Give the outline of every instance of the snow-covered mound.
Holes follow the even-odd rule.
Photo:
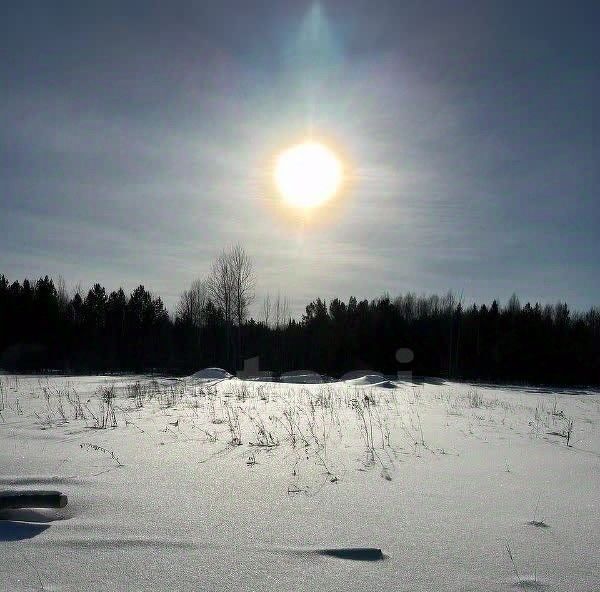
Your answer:
[[[205,368],[195,373],[188,377],[189,379],[196,380],[219,380],[230,379],[234,377],[225,370],[221,368],[209,367],[210,368]]]
[[[301,384],[320,384],[324,382],[323,378],[320,374],[310,371],[295,371],[282,374],[280,378],[280,382],[286,383]]]
[[[383,375],[377,374],[369,374],[362,376],[341,381],[348,385],[355,386],[360,386],[364,387],[366,386],[392,389],[397,388],[395,384],[388,380],[383,376]]]

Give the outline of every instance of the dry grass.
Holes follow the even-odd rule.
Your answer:
[[[77,391],[67,383],[58,387],[56,381],[39,382],[42,412],[38,417],[46,426],[58,426],[66,422],[85,421],[88,427],[101,430],[132,426],[161,445],[167,433],[172,442],[195,442],[211,454],[231,452],[242,446],[244,463],[254,454],[253,467],[262,454],[276,455],[290,463],[289,470],[295,484],[302,490],[307,486],[300,479],[314,478],[315,472],[326,481],[336,483],[353,463],[361,470],[379,466],[383,479],[391,480],[398,455],[446,454],[445,450],[433,447],[426,439],[437,434],[421,421],[424,410],[436,406],[446,408],[448,415],[465,415],[469,422],[471,436],[476,422],[493,421],[492,416],[482,411],[499,407],[507,413],[516,411],[515,405],[497,398],[487,397],[475,387],[465,390],[432,390],[430,395],[423,386],[410,386],[393,389],[339,386],[334,384],[296,385],[271,384],[237,380],[217,382],[188,382],[184,380],[136,378],[131,381],[101,386],[84,402]],[[561,423],[560,433],[571,444],[573,427],[555,401],[554,407],[548,412],[540,402],[534,413],[539,424]],[[7,388],[4,381],[0,386],[0,394]],[[158,426],[152,418],[161,418]]]

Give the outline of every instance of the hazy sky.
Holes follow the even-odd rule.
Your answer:
[[[206,274],[215,255],[225,246],[239,241],[255,259],[258,297],[279,290],[290,297],[297,312],[312,297],[374,297],[382,293],[458,291],[468,301],[506,300],[515,290],[523,300],[566,301],[577,308],[600,303],[600,4],[596,2],[498,2],[333,0],[315,4],[298,0],[258,1],[18,1],[0,6],[0,271],[11,280],[48,274],[85,287],[98,280],[109,289],[143,284],[172,306],[193,278]],[[271,186],[272,159],[278,151],[312,134],[339,150],[350,178],[346,191],[328,207],[305,220],[282,207]]]

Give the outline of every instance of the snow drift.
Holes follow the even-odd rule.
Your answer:
[[[188,379],[193,380],[221,380],[230,379],[234,376],[222,368],[210,367],[209,368],[205,368],[189,376]]]
[[[382,375],[378,374],[369,374],[354,378],[347,379],[342,381],[344,384],[359,387],[374,387],[394,389],[396,385]]]

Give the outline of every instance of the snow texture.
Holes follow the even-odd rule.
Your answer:
[[[224,369],[211,367],[210,368],[206,368],[195,373],[190,376],[189,379],[194,380],[200,380],[229,379],[233,376]]]
[[[271,383],[233,379],[214,369],[182,380],[141,376],[48,377],[3,375],[0,379],[0,490],[58,490],[68,496],[69,504],[61,509],[13,509],[0,513],[0,590],[94,590],[191,591],[290,590],[429,591],[599,590],[600,567],[600,395],[596,391],[465,385],[439,380],[391,383],[396,388],[383,388],[373,379],[319,384]]]

